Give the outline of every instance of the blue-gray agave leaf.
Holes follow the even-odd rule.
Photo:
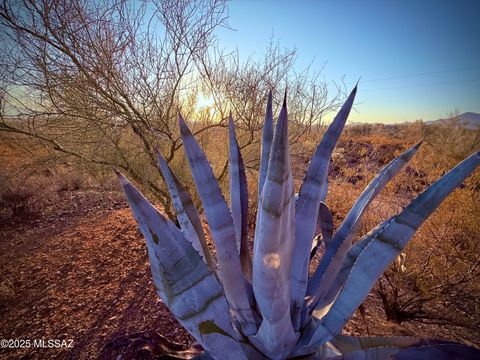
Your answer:
[[[396,360],[409,360],[413,359],[432,360],[450,360],[454,359],[471,360],[477,360],[480,356],[480,350],[456,343],[440,343],[442,344],[426,345],[419,345],[401,349],[392,356],[390,357]]]
[[[268,97],[265,119],[263,128],[262,133],[262,143],[261,148],[260,167],[259,171],[258,192],[258,203],[260,202],[260,198],[265,180],[267,172],[271,146],[273,138],[273,120],[272,97],[272,91],[270,91]]]
[[[320,242],[317,235],[321,234],[322,242],[324,243],[325,249],[330,245],[332,239],[333,233],[333,220],[332,215],[327,205],[323,201],[320,202],[318,218],[317,223],[317,228],[315,232],[315,238],[317,242],[312,246],[312,251],[310,257],[312,259],[320,246]]]
[[[296,344],[297,338],[292,325],[290,311],[290,268],[294,243],[294,213],[295,207],[293,181],[289,162],[287,108],[285,100],[277,123],[269,160],[268,169],[260,200],[255,235],[256,246],[254,251],[253,274],[253,287],[256,300],[263,320],[257,335],[252,338],[252,342],[267,355],[273,359],[285,359]]]
[[[446,341],[407,337],[366,337],[340,336],[335,337],[332,341],[333,346],[337,348],[342,355],[333,356],[328,358],[330,360],[348,359],[353,360],[376,359],[424,359],[428,360],[447,359],[477,359],[479,354],[478,350],[472,349],[462,345]]]
[[[179,115],[179,124],[185,152],[191,168],[196,187],[204,209],[216,248],[217,258],[219,266],[219,276],[224,287],[226,296],[229,304],[237,319],[241,324],[243,332],[247,335],[251,335],[257,332],[257,317],[254,311],[254,300],[251,285],[245,276],[243,272],[236,244],[236,235],[232,216],[211,168],[203,152],[190,131],[183,118]]]
[[[182,230],[185,234],[186,239],[191,242],[193,247],[200,253],[211,271],[215,274],[215,261],[208,248],[200,218],[197,210],[189,194],[186,192],[181,184],[172,172],[170,168],[158,150],[156,148],[158,162],[171,197],[177,216],[178,222]]]
[[[306,310],[307,315],[312,314],[317,318],[322,318],[328,311],[333,303],[333,300],[342,286],[343,286],[356,260],[361,252],[370,241],[372,239],[383,230],[383,228],[392,220],[390,219],[383,222],[364,236],[354,244],[348,252],[336,277],[333,283],[330,287],[324,294],[322,298],[315,297],[311,299],[307,309]],[[303,320],[308,322],[308,318]]]
[[[318,146],[309,166],[303,183],[300,190],[298,199],[295,210],[295,246],[293,255],[291,275],[292,281],[291,291],[292,303],[292,308],[295,330],[299,331],[300,325],[300,311],[303,306],[307,287],[309,257],[315,230],[320,202],[325,200],[327,189],[327,182],[328,168],[332,153],[336,143],[343,129],[353,104],[357,89],[356,85],[345,103],[329,127],[322,140]]]
[[[239,335],[233,329],[229,314],[229,308],[221,287],[199,254],[185,238],[183,234],[171,221],[167,219],[151,204],[142,195],[128,180],[118,173],[120,181],[127,198],[133,214],[146,241],[152,274],[159,295],[170,310],[195,339],[201,343],[211,355],[217,358],[242,359],[246,358],[237,340]]]
[[[443,360],[457,359],[468,360],[477,360],[480,354],[479,350],[449,341],[410,337],[396,337],[374,336],[363,337],[338,335],[330,342],[328,342],[322,346],[322,350],[313,355],[298,358],[314,360],[365,360],[370,359],[375,360],[388,359],[390,360],[399,359],[412,360],[410,359]]]
[[[356,336],[336,335],[331,341],[332,345],[339,350],[341,354],[345,354],[363,350],[384,347],[390,347],[403,348],[413,346],[417,344],[430,345],[432,344],[432,340],[413,337],[394,336],[390,337],[384,336]],[[437,340],[434,344],[438,344]]]
[[[458,165],[419,196],[398,215],[384,222],[352,245],[352,237],[367,207],[388,182],[416,152],[420,144],[406,151],[384,168],[365,189],[334,236],[332,214],[324,202],[327,191],[327,173],[330,157],[354,101],[356,87],[352,92],[319,145],[309,167],[296,204],[288,150],[288,119],[285,99],[273,136],[272,98],[270,92],[265,119],[259,180],[258,214],[254,242],[253,270],[248,250],[246,222],[248,201],[245,171],[231,119],[229,123],[231,213],[223,196],[207,159],[182,118],[179,119],[182,139],[198,192],[203,205],[216,247],[219,267],[218,278],[214,276],[215,261],[208,251],[198,214],[189,197],[160,155],[159,161],[182,231],[163,216],[121,175],[120,180],[139,226],[146,240],[152,273],[159,295],[182,324],[206,349],[211,357],[218,359],[285,359],[299,356],[310,359],[343,358],[347,359],[384,358],[404,359],[409,356],[431,359],[453,357],[480,358],[479,351],[452,343],[400,338],[374,338],[369,340],[339,335],[346,322],[365,298],[380,275],[402,250],[418,228],[448,194],[454,190],[480,163],[480,154],[476,153]],[[313,238],[321,234],[326,250],[322,260],[307,285],[308,268]]]
[[[230,189],[230,197],[231,209],[236,235],[237,248],[240,254],[240,259],[244,273],[249,280],[251,280],[252,274],[252,262],[248,245],[248,190],[245,169],[241,153],[236,139],[232,116],[230,112],[229,121],[229,167]]]
[[[362,216],[371,202],[383,189],[387,184],[403,167],[413,156],[421,145],[422,141],[409,149],[393,160],[381,170],[377,176],[372,180],[359,197],[335,234],[331,243],[314,274],[309,280],[307,291],[307,295],[314,295],[318,298],[322,299],[331,286],[334,281],[345,256],[351,246],[353,237],[360,223]],[[324,299],[327,301],[322,306],[331,301],[333,299]]]
[[[404,248],[415,232],[426,219],[454,189],[458,187],[480,164],[480,152],[470,156],[431,186],[420,195],[398,215],[391,218],[379,231],[375,231],[359,253],[356,259],[351,259],[353,265],[344,285],[326,314],[320,321],[314,332],[299,348],[308,353],[310,345],[313,348],[330,340],[339,333],[352,314],[363,301],[378,278],[386,268]]]

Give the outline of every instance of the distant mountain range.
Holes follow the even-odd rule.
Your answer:
[[[480,127],[480,114],[472,112],[466,112],[454,117],[442,119],[440,119],[424,122],[427,124],[433,124],[431,125],[449,123],[450,121],[458,119],[459,122],[469,129],[479,129]]]

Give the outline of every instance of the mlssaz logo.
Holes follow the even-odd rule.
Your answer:
[[[47,340],[43,339],[38,339],[34,340],[34,347],[41,348],[73,348],[73,340],[69,340],[51,339]]]

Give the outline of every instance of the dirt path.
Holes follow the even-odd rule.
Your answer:
[[[71,348],[44,348],[0,349],[0,359],[32,358],[45,359],[53,358],[84,359],[96,358],[102,347],[110,340],[119,336],[147,330],[155,330],[175,341],[187,343],[191,340],[156,295],[153,286],[144,242],[126,205],[122,204],[119,209],[101,209],[84,217],[74,215],[56,219],[41,227],[25,224],[0,230],[0,250],[2,254],[0,264],[2,287],[0,294],[0,339],[46,339],[73,340]]]

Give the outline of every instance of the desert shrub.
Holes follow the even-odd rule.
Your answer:
[[[427,142],[432,146],[439,155],[436,161],[443,160],[449,164],[462,159],[480,148],[480,127],[474,128],[466,126],[458,116],[453,115],[448,119],[438,124],[422,124],[422,134]]]
[[[52,181],[51,177],[40,174],[32,174],[23,178],[23,181],[16,181],[10,182],[3,180],[2,192],[0,194],[2,211],[6,216],[28,214],[38,212],[47,207],[55,204],[59,199],[58,193],[59,185]]]
[[[8,136],[2,135],[0,139],[0,148],[2,152],[0,159],[0,166],[2,170],[0,174],[0,218],[6,219],[15,216],[44,213],[65,205],[64,193],[89,189],[118,189],[118,184],[113,182],[113,177],[111,171],[106,172],[101,168],[96,168],[89,166],[85,168],[81,162],[71,162],[64,158],[53,156],[35,141],[15,136]]]
[[[67,169],[63,167],[59,167],[55,169],[47,168],[24,171],[14,176],[7,174],[0,174],[0,180],[1,184],[0,191],[0,217],[7,218],[13,216],[25,215],[39,213],[44,213],[51,209],[59,207],[62,201],[62,192],[68,192],[88,189],[94,187],[95,181],[90,176],[86,176],[75,169]]]

